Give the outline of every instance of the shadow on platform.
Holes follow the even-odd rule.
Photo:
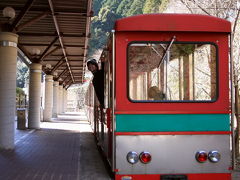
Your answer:
[[[109,180],[111,179],[108,174],[95,144],[91,129],[88,123],[86,123],[87,119],[84,115],[78,116],[80,117],[77,121],[78,114],[65,114],[52,122],[45,122],[41,123],[41,130],[16,130],[15,149],[10,151],[0,151],[0,179],[3,180],[75,180]]]

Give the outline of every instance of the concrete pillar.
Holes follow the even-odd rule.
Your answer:
[[[53,84],[53,113],[52,113],[54,118],[57,118],[58,112],[58,104],[59,100],[58,102],[59,87],[59,82],[58,81],[54,81]]]
[[[14,125],[16,106],[16,71],[17,49],[17,45],[18,37],[16,34],[7,32],[0,32],[0,118],[0,148],[3,149],[13,149],[14,147]]]
[[[58,108],[58,112],[59,114],[62,113],[63,97],[63,85],[59,85],[59,103],[57,104],[59,104]]]
[[[63,93],[62,106],[62,112],[65,113],[65,109],[66,95],[66,90],[67,89],[63,88]]]
[[[33,129],[40,129],[40,117],[41,99],[41,81],[42,65],[38,63],[32,63],[30,66],[30,70],[29,89],[29,101],[28,124],[28,128]]]
[[[67,112],[67,89],[64,89],[64,112]]]
[[[43,118],[44,121],[50,121],[52,117],[53,107],[53,76],[51,75],[46,75],[45,78],[45,104]]]
[[[65,94],[65,88],[63,88],[63,99],[62,108],[62,112],[65,113],[65,97],[66,99]]]

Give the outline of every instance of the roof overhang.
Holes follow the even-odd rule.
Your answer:
[[[145,15],[140,15],[129,17],[123,18],[121,19],[116,21],[115,26],[115,30],[118,31],[168,31],[172,32],[176,31],[187,32],[221,32],[230,33],[231,31],[231,23],[228,21],[216,17],[204,15],[190,14],[143,14]]]
[[[57,80],[67,88],[72,84],[83,83],[85,61],[88,47],[88,40],[90,36],[90,19],[92,15],[92,0],[74,0],[70,1],[66,0],[0,0],[0,7],[1,10],[8,6],[12,7],[16,12],[15,18],[10,21],[2,16],[0,16],[0,31],[7,31],[15,33],[19,35],[18,48],[29,58],[31,62],[40,63],[43,65],[43,71],[47,74],[58,74],[53,78]],[[40,54],[34,54],[34,49],[40,50]],[[52,68],[50,69],[46,67],[46,64],[50,64]]]

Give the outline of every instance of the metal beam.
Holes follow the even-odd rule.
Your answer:
[[[82,71],[83,70],[82,67],[79,67],[78,65],[77,69],[75,69],[76,67],[73,69],[73,71]],[[59,67],[58,70],[64,70],[66,68],[66,66]],[[81,68],[81,69],[80,69]],[[75,74],[75,73],[74,74]]]
[[[39,60],[40,61],[44,60],[43,59],[46,55],[49,50],[55,43],[58,39],[58,37],[55,37],[51,43],[49,45],[44,51],[40,57]]]
[[[82,69],[78,69],[80,70],[74,70],[79,72],[77,72],[73,72],[74,77],[75,75],[75,73],[76,73],[82,72]],[[64,68],[59,68],[58,71],[66,70]]]
[[[55,70],[56,70],[62,65],[66,62],[63,61],[64,57],[62,58],[58,61],[58,62],[53,68],[51,71],[52,74]]]
[[[67,91],[68,89],[72,84],[70,84],[67,88],[65,85],[66,89]]]
[[[62,48],[60,47],[55,47],[55,48],[45,55],[43,59],[40,61],[44,61],[44,58],[49,56],[56,51]]]
[[[82,55],[67,55],[67,57],[84,57],[84,55],[80,54]],[[54,55],[50,55],[53,57],[58,56],[62,56],[60,55],[56,55],[58,54]]]
[[[33,37],[37,36],[35,37],[44,36],[55,37],[59,34],[55,33],[28,33],[20,32],[17,34],[23,37],[26,36],[35,36]],[[84,37],[85,39],[86,35],[85,33],[84,33],[80,35],[78,34],[72,34],[64,33],[60,33],[61,38],[62,37],[64,37],[68,38],[66,37],[75,38],[82,38]]]
[[[73,76],[79,76],[77,77],[82,76],[82,74],[78,72],[73,74],[75,75]]]
[[[54,59],[44,59],[45,62],[56,62],[57,61],[58,62],[60,60]],[[81,60],[68,60],[68,62],[84,62]],[[59,57],[60,57],[60,56],[59,55]]]
[[[73,82],[73,84],[75,80],[74,79],[70,65],[68,62],[68,58],[64,47],[63,41],[61,36],[59,27],[56,16],[55,14],[52,0],[48,0],[49,6],[51,10],[54,23],[57,33],[59,37],[59,41],[61,45],[64,57],[65,57],[66,63],[68,67],[69,72],[71,76]]]
[[[25,48],[26,47],[21,46],[23,45],[18,44],[18,48],[25,54],[30,61],[32,61],[31,56]]]
[[[68,76],[65,77],[67,78],[64,78],[62,83],[63,83],[70,77],[70,79],[72,78],[68,75]]]
[[[24,17],[27,13],[33,4],[35,0],[28,0],[25,5],[22,9],[18,16],[16,17],[12,24],[12,32]]]
[[[77,78],[82,77],[82,75],[75,75],[73,76]]]
[[[40,20],[43,18],[44,18],[51,13],[47,11],[45,12],[44,12],[36,17],[35,17],[30,20],[26,22],[21,24],[15,28],[15,32],[19,32],[20,31],[26,27],[31,25]]]
[[[72,83],[71,79],[66,83],[65,87],[68,86],[66,89],[68,89],[71,85],[70,83]],[[70,85],[69,84],[70,84]],[[68,85],[69,85],[69,86]]]
[[[80,12],[80,10],[72,9],[57,9],[56,11],[55,9],[55,14],[58,15],[62,15],[60,14],[67,15],[75,15],[85,17],[90,17],[90,15],[86,12]],[[37,6],[35,7],[31,7],[29,11],[34,12],[43,12],[47,10],[48,9],[41,7],[37,7]],[[15,9],[14,10],[18,11],[22,11],[23,7],[19,6],[15,6],[14,5],[10,6]],[[0,5],[0,9],[3,9],[7,6]]]
[[[59,80],[61,77],[62,76],[67,72],[68,68],[68,67],[58,76],[57,80]]]
[[[48,43],[19,43],[20,45],[25,46],[47,46],[50,44]],[[68,44],[70,45],[64,45],[65,49],[67,47],[71,47],[69,48],[73,47],[74,49],[74,47],[78,48],[82,48],[85,46],[83,45],[74,45]],[[60,45],[53,45],[56,46],[60,47]]]
[[[62,11],[55,11],[56,15],[76,15],[84,17],[87,17],[87,13],[83,13],[75,11],[71,10],[73,11],[64,11],[60,10]]]
[[[30,65],[28,61],[26,60],[25,56],[21,53],[20,53],[19,49],[17,53],[18,55],[18,56],[21,60],[21,61],[25,63],[25,66],[26,64],[29,68],[30,66]]]
[[[73,71],[82,70],[83,70],[82,65],[81,67],[79,66],[74,66],[74,67]]]

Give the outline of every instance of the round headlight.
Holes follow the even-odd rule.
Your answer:
[[[195,154],[197,155],[195,156],[197,161],[201,163],[203,163],[207,161],[208,156],[206,152],[204,151],[199,151]]]
[[[138,159],[138,154],[136,153],[137,152],[131,151],[127,154],[127,160],[130,164],[134,164],[138,162],[139,158]]]
[[[221,156],[219,152],[214,150],[215,151],[210,151],[208,155],[208,159],[212,162],[215,163],[219,162],[221,158]]]
[[[142,152],[140,155],[140,159],[142,163],[146,164],[150,162],[151,160],[151,156],[149,152]]]

